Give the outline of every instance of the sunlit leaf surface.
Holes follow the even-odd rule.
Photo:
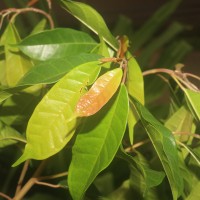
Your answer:
[[[101,171],[107,167],[113,159],[118,149],[125,131],[127,121],[128,109],[128,96],[125,88],[123,84],[119,91],[119,93],[114,96],[98,113],[87,118],[86,119],[82,128],[79,132],[76,139],[73,149],[73,153],[72,160],[69,170],[68,182],[69,186],[70,192],[74,200],[79,200],[83,198],[84,193],[95,178],[98,174]]]
[[[87,34],[83,32],[67,28],[56,28],[58,29],[48,30],[44,31],[37,34],[31,35],[23,40],[18,44],[19,49],[22,51],[31,58],[38,60],[46,60],[55,58],[59,58],[67,56],[76,55],[82,53],[87,53],[91,51],[92,49],[96,47],[97,43]]]
[[[99,64],[98,66],[96,62],[91,62],[79,66],[74,69],[67,74],[58,82],[54,85],[51,89],[44,97],[35,109],[28,123],[26,132],[27,142],[24,153],[14,165],[15,166],[19,164],[27,159],[37,159],[39,160],[47,158],[54,154],[58,152],[66,145],[73,135],[76,127],[76,117],[74,114],[76,104],[81,95],[80,90],[85,87],[86,83],[91,84],[96,78],[100,70]]]
[[[80,2],[66,0],[62,0],[64,7],[64,8],[85,25],[98,35],[104,38],[104,40],[116,50],[118,46],[117,41],[113,36],[107,27],[103,18],[102,17],[95,9],[88,5]]]

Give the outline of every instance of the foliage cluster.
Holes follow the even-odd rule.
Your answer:
[[[200,146],[199,137],[200,106],[199,102],[200,92],[198,88],[190,79],[200,81],[199,77],[193,74],[183,72],[181,64],[176,64],[193,48],[184,40],[173,39],[181,32],[185,30],[185,26],[177,22],[172,23],[157,39],[151,39],[154,34],[180,3],[180,0],[170,1],[161,7],[146,23],[143,27],[133,33],[130,27],[130,22],[127,18],[121,17],[114,30],[110,31],[101,15],[89,5],[76,1],[62,0],[58,3],[69,13],[86,26],[85,31],[68,28],[54,27],[53,21],[50,15],[45,11],[31,7],[19,9],[14,8],[1,11],[1,27],[7,15],[11,16],[0,37],[0,170],[1,181],[0,186],[0,195],[6,199],[18,200],[23,199],[71,199],[75,200],[88,199],[116,200],[143,199],[149,200],[166,199],[173,199],[196,200],[200,198],[198,191],[200,187]],[[21,39],[16,23],[17,16],[26,12],[35,12],[44,16],[27,36]],[[154,68],[150,70],[148,64],[157,49],[162,49],[162,53],[154,64]],[[137,61],[133,55],[140,49],[141,53]],[[159,103],[162,96],[167,97],[164,105]],[[168,43],[166,50],[161,48]],[[47,1],[50,8],[52,1]],[[49,21],[50,29],[46,28]],[[115,38],[112,34],[121,36]],[[41,187],[46,187],[41,193]]]

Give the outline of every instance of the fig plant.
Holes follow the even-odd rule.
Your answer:
[[[27,8],[15,9],[8,9],[1,11],[1,26],[6,23],[0,38],[0,145],[1,172],[0,197],[7,199],[71,199],[75,200],[88,199],[117,199],[121,200],[138,199],[176,199],[194,200],[200,198],[198,191],[200,184],[199,180],[200,160],[199,124],[200,118],[200,90],[190,79],[200,80],[197,75],[183,72],[181,64],[174,65],[174,69],[157,67],[150,69],[141,68],[131,50],[131,44],[127,36],[114,37],[102,17],[95,9],[88,5],[77,1],[61,0],[58,4],[93,32],[96,36],[87,32],[70,28],[54,27],[52,16],[42,10],[31,7],[35,1],[30,1]],[[17,16],[25,12],[35,12],[44,16],[48,20],[42,19],[29,35],[23,38],[20,37],[16,23]],[[158,86],[161,82],[167,86],[169,93],[167,105],[155,113],[151,108],[149,95],[156,96],[162,90],[144,90],[156,80],[159,76]],[[167,17],[181,1],[177,0],[164,5]],[[136,42],[138,49],[143,42],[139,40]],[[47,21],[50,25],[50,29],[45,29]],[[5,16],[10,16],[9,21],[5,20]],[[153,17],[153,21],[158,16],[159,12]],[[143,64],[142,57],[142,53],[139,61]],[[148,51],[154,47],[150,44]],[[165,20],[164,15],[160,22]],[[161,117],[157,118],[159,111]],[[47,1],[49,6],[52,1]],[[46,190],[41,190],[46,185]]]

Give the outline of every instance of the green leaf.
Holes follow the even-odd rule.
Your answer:
[[[74,200],[80,200],[89,186],[98,174],[110,164],[114,157],[118,149],[125,131],[127,121],[128,109],[128,96],[125,88],[123,84],[118,93],[105,106],[104,108],[94,115],[90,117],[86,118],[82,128],[78,134],[73,148],[72,162],[70,164],[68,180],[69,188],[71,194]]]
[[[18,132],[16,130],[0,121],[0,148],[3,148],[10,145],[14,144],[18,141],[20,141],[26,143],[26,141],[24,137]]]
[[[139,119],[139,116],[138,115],[135,107],[132,103],[131,101],[130,103],[128,117],[128,124],[129,134],[130,144],[132,145],[134,142],[134,128],[137,123]]]
[[[200,192],[199,194],[200,186],[200,180],[198,183],[194,185],[192,190],[190,194],[186,199],[187,200],[196,200],[200,199]]]
[[[185,133],[192,133],[193,131],[193,117],[189,111],[183,106],[175,112],[165,123],[165,126],[170,130],[173,132],[177,132],[184,133],[181,135],[179,136],[181,141],[183,141],[187,140],[189,136],[183,134]]]
[[[26,38],[19,43],[18,46],[20,50],[31,58],[33,59],[40,60],[46,60],[56,58],[60,58],[68,56],[77,55],[77,54],[90,52],[91,50],[97,46],[97,43],[87,34],[83,32],[68,28],[56,28],[58,29],[48,30],[44,31],[34,35],[31,35]]]
[[[134,97],[139,100],[143,105],[144,103],[144,82],[142,73],[140,68],[137,62],[133,56],[132,56],[129,51],[127,54],[127,58],[129,59],[128,64],[128,68],[127,79],[126,84],[129,95],[133,96]],[[134,127],[136,124],[138,120],[138,118],[137,114],[133,105],[130,105],[129,116],[128,118],[129,134],[130,143],[133,144],[134,131]]]
[[[38,23],[31,32],[30,36],[31,35],[36,34],[43,31],[45,29],[47,22],[47,21],[45,18],[40,21]]]
[[[26,87],[20,86],[19,87],[15,87],[7,88],[0,89],[0,103],[1,103],[5,100],[12,96],[14,94],[20,91]]]
[[[31,85],[43,83],[50,84],[48,83],[53,83],[57,81],[73,68],[81,64],[92,61],[98,60],[101,56],[94,54],[81,54],[72,56],[67,56],[64,58],[59,58],[45,61],[35,65],[30,71],[25,74],[23,78],[19,81],[18,86]]]
[[[22,92],[24,93],[19,93],[15,95],[8,99],[1,105],[0,110],[1,121],[2,121],[8,125],[23,125],[27,122],[33,111],[35,107],[38,102],[39,98],[35,96],[28,93],[26,93]]]
[[[18,48],[9,45],[12,44],[12,45],[18,43],[20,40],[19,36],[16,29],[15,28],[14,24],[10,23],[9,23],[6,29],[3,34],[3,35],[1,39],[1,43],[5,45],[5,73],[6,81],[9,86],[15,86],[18,81],[32,66],[31,62],[26,58],[22,55],[20,53],[18,49]]]
[[[81,95],[81,89],[85,87],[87,83],[92,84],[98,75],[100,70],[100,66],[95,63],[86,63],[79,66],[73,69],[51,88],[49,92],[45,95],[35,109],[28,123],[27,130],[26,129],[27,144],[25,148],[24,154],[15,162],[13,166],[15,166],[28,159],[34,159],[41,160],[49,157],[60,151],[69,141],[73,135],[75,131],[77,125],[77,121],[76,117],[74,113],[76,104]]]
[[[62,0],[63,6],[66,10],[70,13],[82,23],[92,30],[94,32],[105,40],[113,49],[117,50],[118,46],[117,40],[115,39],[109,30],[101,15],[94,9],[88,5],[84,4],[84,3],[67,0]]]
[[[128,71],[126,84],[127,86],[128,92],[131,96],[136,98],[142,104],[144,104],[144,85],[143,76],[140,67],[134,57],[128,51],[127,55],[128,61]]]
[[[183,186],[183,180],[179,167],[179,160],[177,147],[175,141],[175,140],[171,132],[158,121],[154,118],[152,114],[140,103],[135,99],[131,98],[140,116],[143,125],[146,130],[149,137],[150,138],[153,145],[162,164],[170,184],[171,190],[173,195],[173,199],[175,200],[182,194]]]
[[[184,89],[184,92],[188,101],[189,108],[191,109],[192,113],[194,113],[195,117],[200,121],[200,105],[199,101],[200,97],[200,92],[194,91],[188,89]]]
[[[0,60],[0,85],[7,85],[6,78],[6,71],[5,64],[5,60]]]
[[[132,188],[139,192],[142,197],[146,197],[154,194],[152,188],[160,184],[163,180],[165,176],[165,175],[163,172],[157,171],[151,169],[143,156],[137,152],[137,156],[134,156],[134,157],[126,153],[123,149],[124,148],[120,148],[120,149],[118,152],[118,156],[126,161],[130,164],[131,173],[130,182]],[[149,191],[150,194],[148,194]]]

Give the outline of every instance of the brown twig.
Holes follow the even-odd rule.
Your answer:
[[[49,183],[44,182],[41,180],[46,180],[59,178],[68,175],[68,172],[63,172],[58,174],[47,176],[39,176],[43,170],[46,164],[46,161],[43,161],[37,169],[33,176],[32,176],[20,191],[18,191],[18,192],[13,199],[14,200],[21,200],[34,184],[42,185],[51,187],[56,188],[62,187],[62,186]]]
[[[20,191],[18,191],[18,192],[13,199],[14,200],[21,200],[30,189],[35,183],[36,179],[37,180],[36,176],[37,177],[41,174],[43,170],[45,165],[46,165],[46,160],[42,161],[41,163],[35,172],[32,178],[30,178],[26,184],[22,187]]]
[[[64,186],[62,186],[57,184],[57,185],[49,183],[39,181],[35,180],[35,184],[41,185],[53,188],[60,188]]]
[[[144,76],[152,74],[161,73],[165,73],[172,77],[183,90],[185,89],[185,87],[189,89],[194,91],[199,92],[199,89],[192,83],[187,79],[187,76],[191,76],[191,74],[188,75],[188,73],[183,73],[182,71],[178,70],[172,70],[164,68],[159,68],[157,69],[153,69],[145,71],[142,73],[143,75]],[[194,75],[193,78],[194,76],[197,80],[198,77]]]
[[[185,132],[172,132],[173,134],[178,135],[186,135],[191,136],[195,138],[200,139],[200,135],[198,134]]]
[[[5,194],[1,192],[0,191],[0,196],[8,200],[12,200],[12,198]]]
[[[190,73],[183,73],[187,76],[185,77],[191,77],[200,81],[200,77]]]
[[[2,14],[2,17],[0,25],[2,25],[2,22],[4,18],[12,13],[16,13],[12,16],[12,20],[16,18],[17,15],[28,12],[33,12],[41,14],[45,16],[49,21],[49,22],[51,29],[54,28],[54,23],[52,18],[51,15],[50,15],[44,11],[40,9],[31,7],[26,7],[28,8],[20,8],[22,9],[15,8],[11,8],[3,10],[0,13],[1,16]]]
[[[30,161],[31,160],[27,160],[24,164],[20,177],[18,181],[16,190],[15,195],[17,195],[17,193],[21,190],[22,184],[23,181],[25,176],[28,169],[28,168]]]
[[[151,140],[148,139],[144,140],[133,145],[129,147],[125,148],[125,152],[131,152],[135,149],[147,143],[149,143],[149,141]]]
[[[40,0],[30,0],[27,4],[28,7],[32,6],[38,2]],[[52,7],[52,5],[51,0],[46,0],[47,2],[47,4],[50,11]]]

